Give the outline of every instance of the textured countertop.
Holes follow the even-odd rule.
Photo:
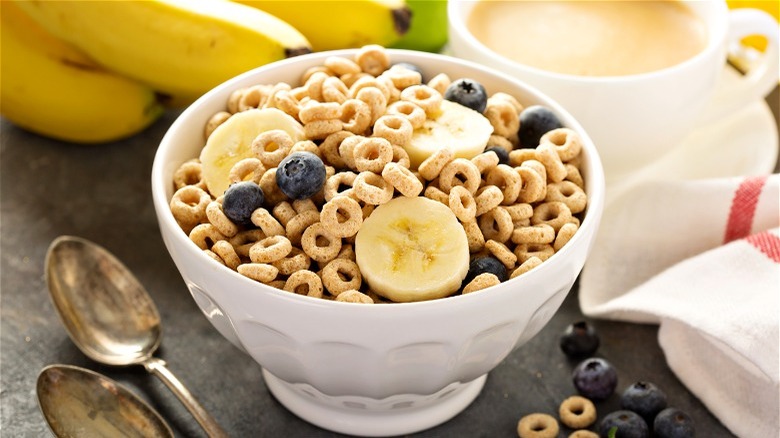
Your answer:
[[[48,244],[59,235],[70,234],[87,238],[109,249],[137,275],[154,299],[161,314],[164,336],[157,356],[166,360],[171,369],[233,437],[271,437],[282,436],[331,437],[340,435],[317,428],[297,418],[273,398],[267,390],[258,365],[219,335],[197,308],[164,247],[153,210],[150,185],[150,171],[157,144],[178,113],[171,112],[146,131],[128,140],[100,146],[69,145],[30,134],[0,120],[0,302],[1,316],[0,361],[0,435],[30,438],[50,435],[37,405],[34,384],[42,367],[55,363],[72,364],[96,370],[134,389],[167,419],[178,437],[205,436],[194,420],[165,386],[139,366],[120,368],[102,366],[86,358],[70,341],[50,301],[43,276],[43,263]],[[556,413],[561,400],[575,393],[569,374],[576,364],[568,361],[557,346],[558,337],[568,324],[584,318],[579,310],[576,284],[558,313],[539,335],[515,351],[489,375],[481,394],[466,410],[445,424],[415,435],[421,437],[516,437],[516,423],[523,415],[534,412]],[[597,354],[613,363],[618,370],[620,391],[635,380],[652,380],[668,394],[669,403],[686,411],[694,418],[699,437],[732,436],[680,382],[667,366],[657,342],[657,326],[593,320],[603,342]],[[599,417],[618,408],[620,398],[616,395],[598,405]],[[778,89],[767,99],[777,119]],[[560,436],[568,436],[568,429],[563,429]]]

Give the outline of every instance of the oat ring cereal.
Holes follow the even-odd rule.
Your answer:
[[[186,186],[196,186],[205,190],[207,189],[205,182],[202,178],[202,166],[198,159],[193,159],[182,164],[174,173],[174,186],[176,190],[178,190]]]
[[[320,218],[319,211],[315,210],[314,211],[308,210],[310,211],[302,211],[288,221],[285,227],[287,238],[295,245],[299,245],[303,234],[306,229],[313,224],[319,222]]]
[[[274,129],[262,133],[257,136],[252,143],[251,147],[253,152],[267,168],[276,167],[288,154],[294,143],[291,137],[286,131],[278,129]]]
[[[538,266],[542,264],[542,260],[536,256],[532,256],[527,258],[510,274],[510,278],[514,278],[525,273]]]
[[[513,269],[517,261],[517,257],[504,243],[489,239],[485,243],[485,248],[509,270]]]
[[[208,221],[218,229],[220,233],[227,237],[232,237],[236,235],[239,230],[238,226],[231,221],[225,214],[222,207],[221,199],[218,199],[209,203],[206,209],[206,214]]]
[[[257,208],[251,215],[250,219],[253,224],[261,229],[266,236],[285,235],[285,228],[280,224],[278,220],[271,215],[265,208]]]
[[[359,269],[356,263],[351,260],[343,258],[335,258],[326,264],[322,272],[322,280],[325,287],[331,295],[336,296],[345,291],[350,290],[359,290],[362,284],[362,277]]]
[[[327,230],[337,237],[341,238],[345,238],[353,236],[359,231],[363,221],[363,213],[360,204],[354,199],[344,196],[337,196],[324,204],[320,213],[320,221]]]
[[[415,85],[404,89],[401,93],[400,98],[403,101],[407,101],[415,104],[424,110],[427,116],[431,117],[439,111],[443,100],[442,94],[433,88],[426,85]]]
[[[346,138],[355,134],[347,130],[341,130],[326,137],[319,146],[322,158],[336,167],[340,168],[346,166],[339,153],[339,147],[342,141]]]
[[[327,102],[333,102],[341,104],[347,100],[348,98],[349,91],[346,85],[337,77],[330,76],[322,83],[322,91],[323,99]]]
[[[597,414],[595,406],[591,400],[581,396],[576,395],[567,398],[560,404],[559,411],[559,415],[563,424],[573,429],[580,429],[588,427],[595,422],[597,418]]]
[[[221,240],[226,240],[225,236],[221,234],[215,226],[209,223],[202,223],[193,228],[189,235],[190,240],[194,242],[200,249],[205,250],[209,249],[217,242]]]
[[[352,170],[357,170],[354,158],[354,151],[355,147],[367,137],[360,135],[356,135],[345,138],[340,144],[339,147],[339,154],[346,167]]]
[[[501,189],[495,186],[487,185],[478,189],[475,199],[476,205],[476,216],[480,216],[492,210],[501,204],[503,200],[503,193]]]
[[[305,70],[301,77],[301,82],[306,84],[309,80],[315,73],[320,72],[325,74],[328,76],[332,76],[334,73],[330,68],[325,65],[314,66],[309,68]]]
[[[353,187],[355,179],[358,175],[356,173],[349,171],[343,171],[335,174],[327,179],[324,186],[324,196],[326,201],[330,201],[339,196],[347,196],[351,197],[354,196],[354,191]],[[342,190],[342,187],[349,187],[347,188]]]
[[[259,229],[249,229],[247,230],[239,231],[236,235],[228,239],[230,243],[234,248],[239,257],[249,257],[249,252],[252,246],[257,242],[265,238],[265,234]]]
[[[321,152],[317,144],[310,140],[304,140],[295,142],[290,150],[290,154],[297,152],[303,152],[301,151],[309,152],[315,155],[319,158],[321,158]]]
[[[447,88],[451,84],[451,80],[449,76],[445,73],[439,73],[432,78],[428,81],[427,85],[432,88],[439,92],[440,94],[444,95]]]
[[[385,113],[388,102],[387,98],[379,88],[375,87],[366,87],[360,89],[357,93],[356,98],[367,104],[371,113],[371,124],[372,124]]]
[[[518,227],[513,230],[511,237],[512,242],[519,244],[546,244],[551,243],[555,240],[556,234],[556,230],[551,226],[545,223],[541,223],[537,225]]]
[[[483,249],[485,243],[485,239],[479,226],[477,221],[470,221],[461,223],[466,233],[466,235],[470,253],[474,253],[478,252]]]
[[[411,164],[410,158],[408,152],[404,148],[397,145],[393,145],[393,157],[392,162],[396,163],[399,165],[408,169],[410,168]]]
[[[301,249],[296,246],[294,246],[291,252],[285,257],[270,264],[277,268],[279,273],[283,275],[291,275],[295,272],[300,270],[309,269],[311,262],[310,257]]]
[[[437,186],[430,185],[425,188],[423,194],[424,197],[440,202],[445,205],[449,206],[449,195],[440,190]]]
[[[423,189],[423,184],[408,168],[399,163],[391,162],[386,165],[382,171],[382,177],[404,196],[411,197],[415,197],[419,195]]]
[[[301,238],[301,246],[304,251],[311,259],[321,263],[326,263],[336,258],[341,250],[342,244],[341,238],[337,237],[320,222],[316,222],[308,227],[304,232]]]
[[[421,84],[422,78],[421,74],[416,71],[398,65],[394,65],[384,72],[383,72],[381,76],[386,76],[391,80],[395,88],[402,90],[410,86]]]
[[[532,257],[536,257],[543,261],[544,261],[554,254],[554,250],[551,244],[518,244],[513,251],[521,264],[525,262]]]
[[[496,207],[479,216],[479,226],[485,238],[501,242],[506,242],[510,240],[514,229],[514,225],[511,217],[505,207]]]
[[[321,102],[310,100],[301,107],[299,114],[300,119],[302,123],[307,124],[312,122],[339,119],[342,114],[341,103],[335,102]]]
[[[366,171],[359,173],[355,179],[353,188],[356,196],[365,203],[373,205],[378,205],[386,203],[392,199],[394,190],[393,186],[386,181],[379,175],[375,173]]]
[[[413,131],[412,123],[405,117],[398,115],[385,115],[376,120],[373,129],[373,135],[387,139],[392,145],[405,146],[411,142]]]
[[[509,102],[504,100],[488,99],[486,108],[484,113],[485,117],[489,120],[494,129],[494,134],[504,137],[509,137],[518,132],[519,126],[520,125],[518,112],[514,106]]]
[[[362,71],[377,77],[390,66],[390,61],[389,56],[383,47],[378,45],[368,45],[361,47],[355,56],[355,61]]]
[[[454,159],[454,153],[449,147],[441,147],[422,162],[418,167],[419,174],[426,180],[431,181],[438,177],[441,171],[448,163]]]
[[[494,185],[502,190],[503,198],[502,204],[507,205],[511,205],[515,203],[520,193],[522,186],[521,176],[512,167],[503,164],[499,164],[487,174],[485,180],[487,184]]]
[[[273,217],[277,219],[280,224],[284,227],[286,227],[288,222],[294,217],[298,214],[298,213],[288,201],[282,201],[273,207],[272,213]]]
[[[557,438],[559,430],[559,425],[556,419],[550,415],[539,413],[534,413],[525,416],[520,419],[517,426],[517,431],[519,438]]]
[[[397,101],[387,107],[387,114],[400,115],[406,118],[411,124],[413,129],[417,129],[423,126],[426,119],[425,111],[414,103],[406,101]]]
[[[492,151],[484,152],[476,156],[471,159],[472,163],[477,167],[481,174],[487,174],[495,168],[499,163],[499,159],[497,154]]]
[[[342,104],[342,114],[341,119],[343,129],[354,134],[363,134],[369,129],[371,122],[371,109],[368,104],[358,99],[347,99]]]
[[[464,186],[455,186],[449,191],[448,205],[457,218],[462,222],[474,221],[476,218],[476,203],[471,193]]]
[[[344,302],[364,304],[373,304],[374,300],[369,296],[357,290],[351,289],[352,290],[347,290],[340,293],[338,295],[335,299],[335,301]]]
[[[531,223],[535,225],[542,224],[547,224],[553,227],[557,231],[565,224],[571,222],[572,216],[571,212],[566,204],[562,202],[553,201],[543,203],[537,206],[531,218]]]
[[[559,201],[565,203],[573,215],[574,214],[579,213],[585,210],[587,203],[587,196],[583,190],[573,182],[565,180],[557,183],[552,183],[547,185],[547,194],[544,201]]]
[[[211,198],[208,193],[199,187],[195,186],[184,186],[176,191],[171,199],[170,206],[173,215],[176,221],[182,226],[190,229],[206,219],[206,209],[211,200]]]
[[[470,193],[475,194],[480,186],[482,181],[480,172],[476,166],[470,160],[463,158],[456,158],[443,167],[439,175],[439,188],[447,194],[453,187],[461,185],[465,187]]]
[[[361,67],[351,59],[335,56],[329,56],[324,60],[323,65],[337,76],[341,76],[347,74],[355,74],[361,72]]]
[[[552,182],[560,182],[566,177],[567,171],[556,150],[551,144],[542,144],[537,147],[537,153],[538,161],[542,163],[546,170],[547,178]]]
[[[466,294],[482,290],[500,283],[500,281],[496,275],[491,273],[486,272],[478,275],[470,282],[464,287],[462,293]]]
[[[309,270],[300,270],[291,274],[286,281],[282,289],[286,291],[317,298],[323,298],[323,285],[320,277],[315,273]]]
[[[238,102],[238,111],[244,111],[255,108],[260,108],[267,100],[272,87],[267,85],[254,85],[244,90],[240,95]]]
[[[536,202],[545,198],[547,190],[546,182],[540,174],[530,166],[523,165],[515,168],[516,173],[520,176],[521,186],[517,199],[518,200],[523,203],[529,203]]]
[[[322,86],[324,82],[331,75],[323,71],[315,71],[308,77],[304,84],[304,86],[310,99],[317,101],[322,101]]]
[[[275,279],[279,273],[279,269],[272,265],[260,263],[245,263],[238,266],[237,271],[242,275],[262,283],[269,283]]]
[[[289,239],[282,235],[278,235],[267,237],[256,243],[249,249],[249,257],[252,262],[257,263],[270,263],[280,260],[288,255],[292,250],[292,245]]]
[[[230,182],[233,183],[244,181],[252,181],[259,184],[266,169],[260,159],[252,157],[248,157],[241,160],[234,164],[229,173]]]
[[[555,251],[559,251],[575,234],[579,227],[576,223],[568,223],[563,225],[560,229],[557,234],[554,242],[553,247]]]
[[[557,153],[562,161],[568,161],[573,159],[579,155],[582,148],[582,139],[576,132],[569,128],[559,128],[548,132],[543,135],[540,140],[540,144],[549,144]]]
[[[211,117],[207,123],[204,131],[204,135],[207,140],[215,129],[233,115],[226,111],[221,111],[216,113]]]
[[[240,258],[236,252],[235,248],[226,240],[219,240],[212,245],[211,251],[220,258],[223,264],[230,268],[235,270],[241,263]]]
[[[393,160],[393,150],[391,142],[384,138],[380,137],[369,137],[362,140],[355,146],[352,153],[356,168],[360,172],[366,172],[381,173],[385,166]]]
[[[274,95],[274,107],[297,119],[299,118],[300,106],[299,100],[294,96],[291,90],[281,90]]]

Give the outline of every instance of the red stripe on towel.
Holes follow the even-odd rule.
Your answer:
[[[754,234],[744,239],[755,247],[776,263],[780,263],[780,237],[767,231],[755,234]]]
[[[766,176],[746,177],[736,190],[731,206],[724,237],[724,243],[749,236],[751,230],[754,216],[759,196],[768,177]]]

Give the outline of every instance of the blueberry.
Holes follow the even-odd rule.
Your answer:
[[[422,69],[418,66],[414,64],[405,62],[399,62],[394,64],[390,67],[395,66],[397,66],[405,68],[409,70],[414,71],[420,74],[420,75],[422,79],[423,74]]]
[[[535,148],[539,145],[541,137],[549,131],[563,127],[557,116],[551,111],[545,107],[537,105],[526,107],[519,115],[520,125],[518,132],[519,140],[521,148]]]
[[[483,85],[471,79],[462,78],[454,81],[447,87],[444,94],[444,98],[472,109],[483,114],[487,104],[487,93]]]
[[[292,153],[283,159],[277,168],[276,175],[276,182],[281,191],[290,198],[299,200],[309,198],[315,194],[323,187],[326,176],[325,166],[321,159],[311,152],[301,151]]]
[[[687,413],[676,408],[671,407],[665,409],[658,413],[654,420],[653,427],[655,436],[659,438],[689,438],[695,436],[695,430],[693,420]]]
[[[559,343],[561,349],[569,358],[582,358],[591,356],[598,348],[600,344],[600,339],[594,328],[585,321],[579,321],[569,325],[561,336]]]
[[[614,367],[606,360],[599,358],[590,358],[583,361],[573,369],[572,377],[574,385],[577,390],[582,396],[595,400],[603,400],[609,397],[614,391],[617,385],[617,373]]]
[[[464,286],[468,284],[477,276],[483,273],[491,273],[497,276],[500,282],[507,281],[508,275],[507,270],[503,263],[494,257],[490,256],[482,256],[473,259],[470,263],[468,272],[462,283]]]
[[[599,425],[599,436],[603,438],[613,437],[616,438],[649,438],[650,434],[649,427],[639,415],[631,411],[625,410],[618,410],[609,414],[602,419]],[[616,427],[616,432],[610,436],[610,430]]]
[[[497,146],[490,146],[485,149],[485,152],[493,151],[497,155],[499,160],[499,164],[503,164],[508,165],[509,163],[509,153],[504,148]]]
[[[232,183],[224,193],[223,206],[223,211],[228,218],[236,224],[247,225],[251,224],[251,213],[264,204],[264,193],[259,185],[251,181]]]
[[[667,407],[667,401],[666,394],[651,382],[639,381],[634,383],[624,390],[621,397],[621,406],[623,409],[630,410],[640,415],[646,421],[648,425],[653,424],[654,419],[658,413]]]

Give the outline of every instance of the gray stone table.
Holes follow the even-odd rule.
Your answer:
[[[38,409],[34,391],[37,374],[46,365],[56,363],[73,364],[101,372],[138,392],[169,421],[179,437],[204,436],[198,425],[165,386],[138,366],[119,368],[102,366],[86,358],[70,341],[51,304],[43,276],[43,261],[48,244],[63,233],[85,237],[106,247],[131,268],[152,295],[161,313],[164,335],[159,355],[233,437],[333,437],[339,435],[308,424],[286,410],[266,389],[259,365],[220,336],[198,310],[164,247],[155,218],[150,191],[150,171],[157,144],[178,113],[170,112],[145,132],[127,140],[100,146],[77,146],[54,141],[22,131],[4,120],[0,121],[0,201],[1,309],[0,382],[1,434],[5,437],[49,437],[48,429]],[[414,435],[421,437],[513,437],[519,417],[532,412],[556,413],[559,402],[575,392],[569,376],[575,364],[567,360],[557,346],[558,336],[568,324],[581,319],[576,285],[558,313],[538,336],[514,352],[489,375],[483,391],[467,409],[447,423]],[[681,383],[668,368],[657,342],[657,326],[591,320],[603,339],[598,354],[617,366],[620,389],[640,379],[653,381],[666,391],[672,404],[692,414],[701,437],[719,437],[731,435]],[[598,405],[601,414],[618,408],[618,395]],[[769,99],[777,116],[777,89]]]

